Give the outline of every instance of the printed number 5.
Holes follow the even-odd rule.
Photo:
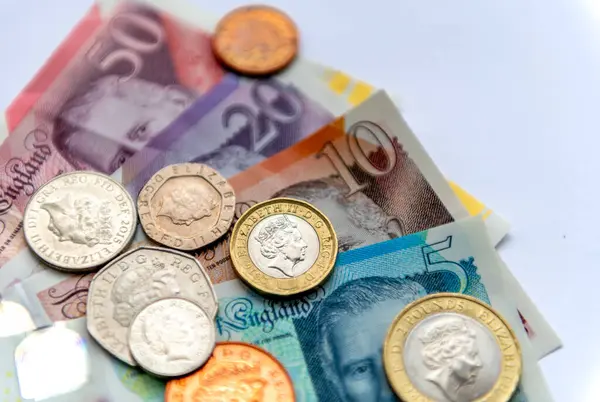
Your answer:
[[[452,236],[448,236],[445,240],[422,247],[423,256],[426,269],[428,273],[443,271],[450,272],[457,276],[460,286],[459,293],[464,293],[468,284],[468,279],[466,273],[459,263],[443,260],[437,252],[452,248]]]

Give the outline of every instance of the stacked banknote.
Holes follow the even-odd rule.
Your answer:
[[[132,2],[100,0],[77,25],[36,76],[7,109],[1,135],[0,280],[0,361],[7,400],[96,401],[159,401],[164,399],[165,383],[111,357],[86,331],[87,294],[94,273],[75,275],[51,270],[28,249],[23,235],[23,216],[26,204],[38,188],[59,174],[77,170],[90,170],[111,175],[135,198],[148,180],[160,169],[179,162],[208,164],[229,180],[236,194],[235,220],[254,204],[278,196],[309,201],[330,218],[338,237],[340,253],[332,277],[315,291],[285,302],[261,296],[241,283],[231,265],[229,235],[192,253],[207,272],[218,296],[217,341],[245,341],[266,349],[285,366],[292,380],[297,401],[346,401],[395,400],[381,367],[381,344],[388,326],[404,306],[428,294],[451,292],[472,296],[494,307],[509,322],[521,347],[523,366],[520,384],[511,401],[552,401],[537,361],[562,346],[558,337],[494,249],[509,229],[502,218],[443,175],[404,120],[395,97],[335,70],[300,58],[286,71],[270,78],[254,79],[237,76],[224,70],[211,54],[210,35],[218,19],[180,0],[152,0]],[[359,338],[348,328],[336,328],[332,314],[353,316],[366,329]],[[332,357],[363,362],[353,373],[362,373],[360,384],[332,361]],[[139,226],[133,242],[151,242]]]

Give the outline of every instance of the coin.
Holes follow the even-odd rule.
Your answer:
[[[473,297],[452,293],[439,293],[422,298],[406,306],[394,320],[388,332],[384,345],[383,358],[385,371],[392,388],[400,399],[408,401],[508,401],[519,381],[522,365],[520,347],[511,328],[501,316],[488,305]]]
[[[129,328],[134,318],[144,307],[153,302],[166,297],[182,297],[199,304],[213,320],[218,307],[215,293],[207,274],[197,260],[185,253],[163,248],[142,246],[121,255],[96,274],[89,287],[87,310],[87,329],[97,342],[114,356],[131,365],[135,363],[130,353],[127,340]]]
[[[76,272],[88,271],[106,263],[118,255],[128,244],[134,235],[137,221],[135,206],[131,197],[122,185],[104,174],[78,171],[64,174],[56,177],[39,188],[33,195],[26,206],[23,219],[25,239],[33,252],[44,261],[54,267],[65,271]]]
[[[136,315],[131,325],[129,333],[129,345],[132,356],[138,365],[148,372],[161,377],[172,377],[186,375],[201,367],[209,358],[215,346],[215,326],[213,320],[201,307],[190,301],[180,298],[165,298],[148,305]]]
[[[192,402],[197,401],[210,402],[233,401],[250,401],[273,402],[282,401],[291,402],[295,401],[295,395],[292,380],[283,366],[276,358],[261,348],[250,344],[239,342],[219,342],[216,346],[210,359],[203,368],[184,378],[169,381],[166,388],[165,397],[166,402]]]
[[[331,223],[323,213],[307,202],[286,198],[275,198],[255,205],[248,209],[235,224],[231,236],[230,253],[233,266],[242,279],[257,290],[267,293],[281,296],[297,294],[311,289],[325,280],[332,270],[336,259],[338,246],[335,232]]]
[[[235,9],[222,18],[218,24],[212,40],[213,50],[216,56],[224,64],[232,69],[244,74],[255,75],[271,74],[286,67],[294,58],[298,51],[298,31],[293,21],[283,12],[275,8],[262,5],[242,7]]]
[[[194,250],[204,246],[218,239],[228,231],[233,220],[235,209],[235,194],[229,183],[217,171],[206,165],[195,163],[181,163],[167,166],[157,172],[143,187],[138,198],[138,208],[141,225],[145,232],[152,240],[170,247],[182,250]]]

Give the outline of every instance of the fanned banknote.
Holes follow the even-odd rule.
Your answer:
[[[236,280],[216,285],[219,301],[219,312],[216,319],[218,340],[239,340],[259,345],[272,353],[283,363],[293,380],[297,401],[358,402],[397,400],[390,391],[381,364],[381,349],[385,334],[394,316],[408,303],[425,295],[440,292],[459,292],[473,296],[493,305],[513,327],[522,348],[523,370],[520,386],[512,401],[547,402],[552,400],[534,357],[502,275],[502,263],[490,242],[480,217],[473,217],[400,238],[349,251],[339,255],[332,275],[325,284],[309,294],[291,300],[265,299]],[[63,394],[49,401],[159,401],[163,396],[163,384],[111,357],[90,338],[85,327],[85,318],[58,325],[63,335],[44,345],[50,351],[59,342],[67,352],[63,357],[64,363],[70,363],[60,373],[57,384],[52,384],[50,391]],[[4,340],[0,346],[0,370],[6,373],[5,392],[16,400],[19,394],[17,374],[21,380],[23,369],[18,369],[25,334]],[[62,354],[31,355],[28,363],[47,370]],[[341,361],[353,361],[354,370],[344,370],[335,364]],[[30,304],[30,310],[35,316],[40,305]],[[67,343],[77,334],[82,341]],[[49,392],[46,388],[38,386],[37,392]],[[63,329],[72,329],[74,333],[66,334]],[[85,378],[80,375],[88,368]]]
[[[22,214],[26,203],[37,188],[58,174],[74,170],[92,170],[111,174],[130,156],[141,150],[165,145],[154,140],[158,134],[199,98],[223,80],[224,72],[214,59],[210,46],[208,31],[185,24],[165,12],[140,3],[120,3],[106,19],[101,18],[97,8],[93,8],[7,111],[7,121],[10,134],[0,147],[0,267],[25,247],[22,231]],[[318,100],[334,96],[306,74],[307,64],[301,59],[275,81],[244,80],[253,90],[243,99],[238,99],[238,109],[232,112],[225,124],[233,131],[248,126],[271,130],[270,122],[292,124],[300,114],[304,126],[294,126],[296,130],[310,132],[332,118],[334,114],[318,105]],[[246,100],[260,102],[264,114],[255,116],[247,113]],[[273,98],[273,92],[280,93],[283,87],[287,94],[294,92],[296,97],[289,101]],[[211,137],[211,132],[199,137],[198,142]],[[292,103],[302,98],[302,105]],[[284,102],[283,106],[271,102]],[[194,52],[188,51],[193,46]]]

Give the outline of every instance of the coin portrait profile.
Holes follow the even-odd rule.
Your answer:
[[[156,216],[164,216],[168,218],[176,225],[190,225],[195,221],[211,216],[213,210],[219,206],[219,201],[199,187],[193,186],[176,187],[162,197],[160,207]]]
[[[201,344],[197,340],[197,336],[202,330],[200,322],[192,317],[186,317],[181,314],[170,314],[169,310],[159,311],[152,315],[148,315],[143,325],[142,334],[143,338],[155,354],[164,358],[166,362],[185,361],[190,360],[190,356],[195,355]]]
[[[305,272],[315,262],[319,241],[316,232],[305,222],[298,218],[284,214],[278,214],[266,218],[255,227],[250,235],[249,250],[251,257],[261,271],[271,276],[286,278],[294,278]],[[300,265],[305,259],[307,263]]]
[[[160,298],[179,295],[182,289],[177,281],[177,274],[173,269],[156,260],[152,262],[148,261],[147,264],[131,268],[118,277],[111,292],[111,300],[114,304],[113,317],[122,327],[129,327],[136,314],[148,304],[153,301]]]
[[[474,400],[486,394],[494,385],[500,373],[501,352],[489,331],[476,321],[469,317],[454,313],[440,313],[431,316],[418,323],[407,337],[403,357],[407,375],[416,388],[431,398],[443,402],[457,402],[467,400]]]
[[[69,192],[57,201],[41,203],[40,208],[46,211],[49,215],[48,230],[56,236],[60,242],[70,241],[77,244],[81,244],[92,247],[98,244],[110,244],[113,236],[112,211],[110,207],[110,201],[101,202],[85,196],[82,197],[72,196]]]

